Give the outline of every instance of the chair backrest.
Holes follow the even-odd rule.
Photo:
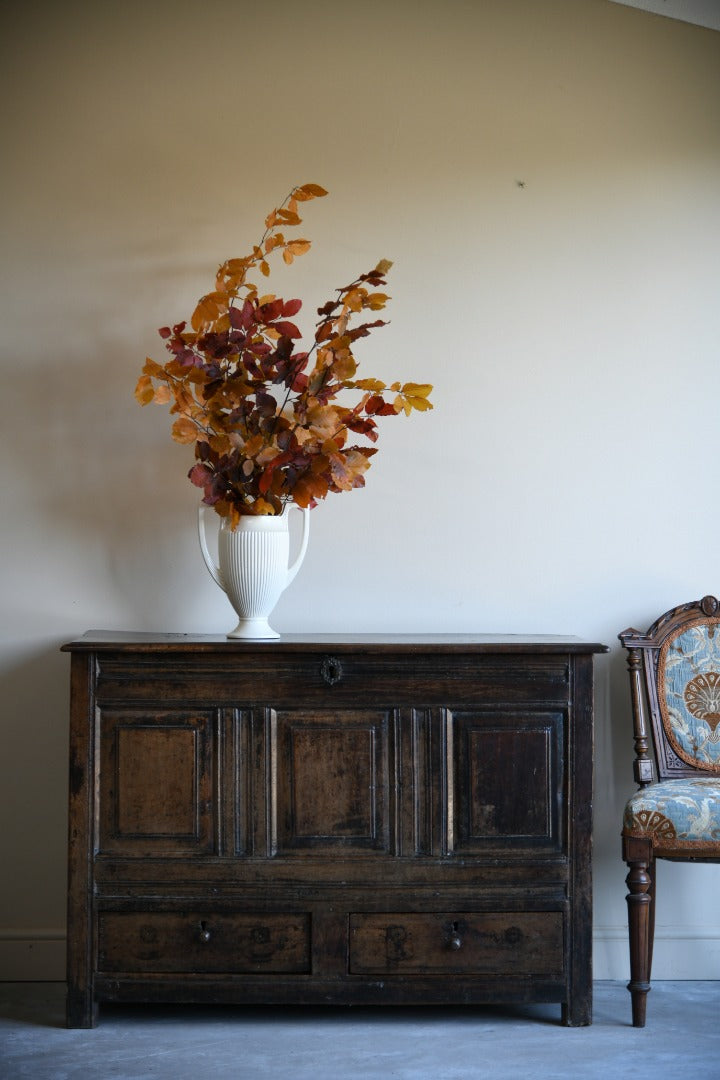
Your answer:
[[[678,606],[662,615],[644,635],[631,627],[618,636],[627,650],[632,693],[636,753],[635,778],[643,786],[654,779],[647,732],[651,729],[659,780],[682,776],[720,774],[720,602],[712,595],[701,600]],[[647,721],[646,707],[649,712],[650,725]]]

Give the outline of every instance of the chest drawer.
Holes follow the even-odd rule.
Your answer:
[[[304,973],[310,969],[310,918],[309,914],[261,913],[229,913],[147,911],[143,912],[105,912],[100,914],[98,929],[98,969],[103,972],[206,973]]]
[[[561,912],[444,912],[440,913],[405,913],[353,914],[350,920],[350,973],[388,975],[405,973],[540,976],[560,977],[563,972],[563,916]]]

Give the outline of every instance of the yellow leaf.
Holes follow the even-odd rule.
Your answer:
[[[353,386],[359,389],[375,392],[379,392],[386,389],[386,385],[379,380],[371,378],[354,381]],[[399,386],[395,385],[390,389],[399,389]]]
[[[253,509],[255,514],[265,516],[275,515],[275,510],[271,503],[268,502],[261,497],[258,497],[253,504]]]
[[[283,251],[283,259],[286,264],[290,265],[294,261],[294,257],[292,253],[289,249],[289,244]]]
[[[198,434],[198,430],[193,422],[183,415],[175,421],[172,427],[172,438],[177,442],[183,444],[188,444],[193,443],[196,439]]]
[[[265,260],[262,260],[260,264],[260,269],[262,274],[267,277],[270,273],[270,268],[268,264]]]
[[[155,392],[149,375],[142,375],[139,379],[136,386],[134,394],[136,399],[141,406],[146,405],[153,400]]]
[[[172,393],[170,389],[167,385],[162,385],[157,387],[154,393],[154,401],[158,404],[167,404],[172,398]]]
[[[344,306],[352,311],[357,312],[361,311],[363,306],[363,298],[367,295],[367,291],[361,288],[350,289],[343,299]]]
[[[416,397],[427,398],[433,388],[432,384],[417,384],[410,382],[403,384],[402,391],[404,394]]]
[[[405,401],[414,409],[418,411],[425,411],[433,409],[433,405],[424,397],[409,395],[404,395]]]
[[[381,259],[374,270],[383,276],[387,274],[393,265],[392,261],[385,259]]]
[[[370,308],[372,310],[379,310],[383,308],[390,297],[383,293],[375,293],[369,294],[366,300],[365,306]]]

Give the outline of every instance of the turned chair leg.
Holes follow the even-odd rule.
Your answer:
[[[644,1027],[646,1018],[646,1001],[650,986],[654,931],[655,885],[655,860],[650,856],[642,860],[628,860],[629,870],[626,880],[629,891],[627,895],[630,951],[630,981],[627,987],[631,994],[633,1027]]]

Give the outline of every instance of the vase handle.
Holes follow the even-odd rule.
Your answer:
[[[303,523],[300,549],[296,558],[288,570],[286,586],[291,583],[299,570],[305,556],[308,544],[309,536],[310,510],[306,508],[299,507],[296,503],[290,503],[288,509],[294,508],[300,510],[303,516]]]
[[[227,592],[222,577],[219,565],[213,560],[208,547],[206,539],[204,519],[204,512],[208,507],[201,502],[198,507],[198,535],[201,551],[207,568],[215,582],[223,591]]]

